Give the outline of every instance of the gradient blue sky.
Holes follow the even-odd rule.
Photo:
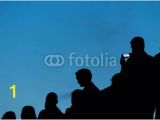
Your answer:
[[[143,36],[146,42],[146,50],[149,54],[154,55],[159,52],[160,44],[160,2],[0,2],[0,116],[5,112],[11,110],[16,111],[18,119],[22,108],[25,105],[31,105],[35,107],[37,114],[43,107],[47,93],[53,91],[57,93],[59,97],[59,103],[58,105],[61,109],[63,111],[70,106],[70,98],[69,94],[76,88],[80,88],[75,79],[74,72],[82,67],[65,65],[61,67],[49,67],[44,64],[44,57],[50,54],[60,54],[66,57],[68,57],[71,52],[75,52],[77,56],[83,56],[87,54],[91,56],[98,56],[102,53],[109,53],[108,57],[113,56],[117,57],[117,67],[89,67],[93,73],[93,80],[98,87],[102,89],[110,85],[111,76],[120,70],[119,62],[119,58],[122,53],[130,52],[130,41],[133,37],[138,35]],[[13,84],[17,84],[17,95],[16,99],[12,99],[9,87]]]

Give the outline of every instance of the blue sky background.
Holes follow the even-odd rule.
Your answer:
[[[71,52],[75,52],[77,56],[83,56],[87,54],[91,56],[98,56],[102,53],[109,53],[108,57],[113,56],[117,57],[117,67],[106,67],[102,66],[96,67],[93,66],[89,67],[93,73],[93,80],[98,87],[102,89],[110,85],[110,80],[113,74],[117,73],[120,69],[119,60],[121,53],[126,53],[130,52],[130,40],[137,35],[143,36],[146,42],[146,50],[149,54],[154,55],[159,52],[160,44],[160,2],[0,2],[0,117],[5,112],[11,110],[16,111],[18,119],[21,111],[21,110],[24,105],[31,105],[35,107],[37,114],[43,107],[47,93],[53,91],[57,93],[59,97],[59,108],[63,111],[70,106],[70,98],[69,94],[76,88],[80,88],[75,79],[74,72],[82,67],[74,66],[70,66],[67,64],[61,67],[49,67],[44,64],[44,57],[50,54],[61,54],[67,58]],[[9,88],[12,84],[16,84],[17,88],[17,95],[16,99],[12,99],[11,95],[11,91]]]

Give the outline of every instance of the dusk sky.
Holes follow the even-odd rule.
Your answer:
[[[59,108],[64,112],[67,107],[70,107],[70,93],[75,89],[80,89],[75,77],[75,72],[79,69],[84,67],[90,69],[93,74],[93,81],[101,90],[110,85],[110,80],[114,74],[120,71],[119,59],[122,53],[127,53],[131,52],[130,45],[130,40],[135,36],[142,36],[145,40],[146,46],[146,50],[150,55],[154,55],[159,52],[160,44],[160,2],[90,2],[51,2],[0,2],[0,116],[6,112],[12,110],[17,113],[17,118],[19,118],[22,107],[26,105],[30,105],[34,106],[37,114],[44,108],[45,98],[48,93],[53,91],[57,93],[59,97]],[[64,57],[64,64],[61,66],[47,66],[44,61],[44,60],[47,55],[60,55]],[[15,99],[12,98],[12,91],[8,88],[15,83],[17,88],[16,92],[17,94]],[[90,57],[89,64],[87,66],[84,61],[86,56]],[[110,65],[111,61],[111,58],[116,58],[115,65]],[[107,65],[95,63],[97,61],[105,61]],[[76,60],[79,59],[79,65],[76,65]],[[80,59],[83,60],[84,64],[80,64]],[[71,54],[73,54],[73,59],[70,61]]]

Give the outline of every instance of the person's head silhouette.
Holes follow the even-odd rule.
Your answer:
[[[144,39],[143,38],[138,36],[139,37],[135,37],[131,40],[130,45],[131,43],[132,53],[133,53],[137,54],[142,53],[144,52],[145,44],[144,43]]]
[[[21,119],[36,119],[36,115],[35,110],[32,106],[24,106],[22,109],[21,115]]]
[[[80,84],[81,87],[84,87],[91,83],[92,78],[92,74],[90,70],[85,68],[78,70],[75,74],[79,84]]]
[[[72,92],[72,96],[71,101],[72,101],[72,105],[80,105],[81,101],[82,103],[82,97],[83,99],[82,94],[83,94],[82,90],[77,89]]]
[[[57,103],[58,103],[58,97],[56,93],[52,92],[48,93],[48,94],[46,98],[45,107],[45,109],[50,109],[55,108]]]
[[[14,112],[10,111],[8,112],[7,112],[3,115],[2,119],[16,119],[16,116]]]

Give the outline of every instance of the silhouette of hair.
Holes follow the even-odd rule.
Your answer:
[[[14,112],[10,111],[8,112],[7,112],[3,115],[2,119],[16,119],[16,116]]]
[[[21,115],[21,119],[36,119],[36,115],[35,110],[32,106],[24,106],[22,109]]]
[[[48,94],[46,98],[45,107],[46,109],[49,108],[55,107],[58,102],[58,97],[56,93],[52,92],[48,93]]]
[[[79,70],[75,73],[77,77],[78,76],[82,76],[83,78],[83,75],[86,79],[91,80],[92,78],[92,74],[90,70],[85,68],[83,68]]]
[[[136,37],[135,37],[131,40],[130,44],[131,42],[131,46],[134,53],[135,50],[136,52],[139,51],[144,51],[145,46],[144,41],[144,39],[142,37],[138,36]]]
[[[90,70],[85,68],[78,70],[75,74],[79,84],[80,84],[81,87],[83,87],[90,83],[91,83],[92,78],[92,74]]]

